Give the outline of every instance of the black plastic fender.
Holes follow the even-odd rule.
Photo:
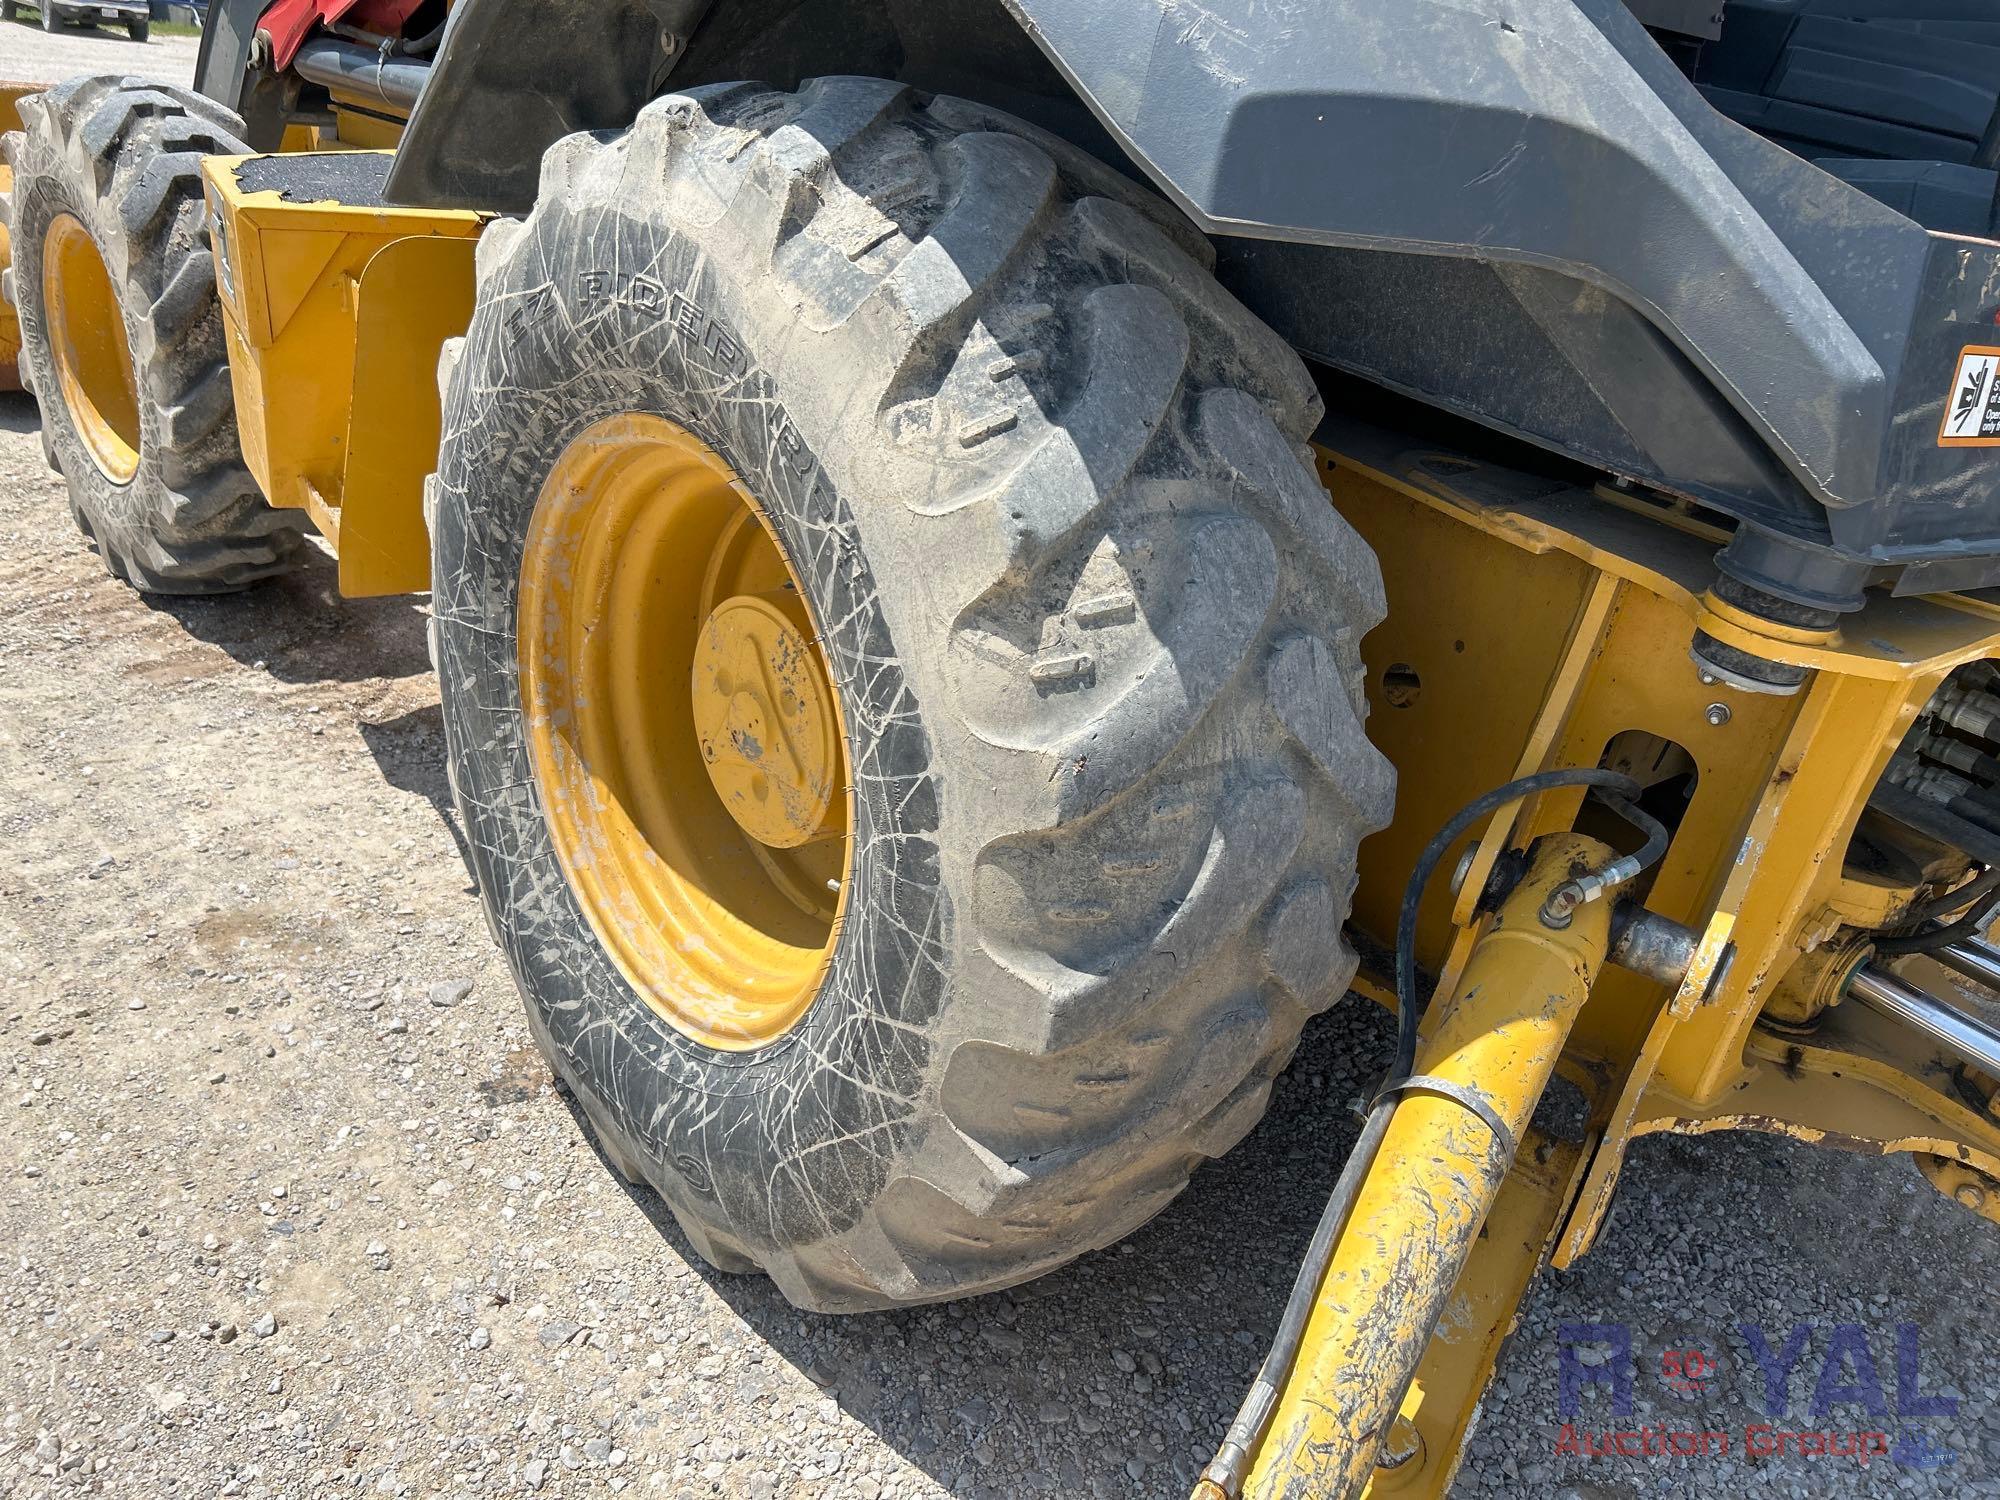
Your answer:
[[[399,199],[520,211],[532,198],[539,151],[566,130],[621,126],[659,90],[748,76],[786,85],[818,72],[872,72],[1022,112],[1148,177],[1221,242],[1225,281],[1307,355],[1592,463],[1691,495],[1802,546],[1878,562],[2000,551],[2000,449],[1940,449],[1934,442],[1963,322],[1990,321],[2000,285],[2000,249],[1982,241],[1946,241],[1718,114],[1617,0],[612,0],[463,0],[389,184]]]

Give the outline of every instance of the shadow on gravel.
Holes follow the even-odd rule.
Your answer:
[[[454,806],[445,769],[446,743],[440,705],[431,704],[379,723],[363,719],[358,725],[360,736],[388,785],[423,798],[430,804],[455,843],[467,880],[466,894],[478,895],[469,846]]]
[[[22,435],[37,432],[40,426],[39,410],[32,396],[24,392],[0,392],[0,433]]]
[[[189,634],[216,646],[244,665],[259,664],[276,679],[285,683],[350,682],[418,677],[429,672],[425,604],[420,598],[346,599],[339,594],[333,562],[316,554],[301,571],[265,582],[242,594],[212,598],[144,596],[148,607],[173,617]]]
[[[628,1196],[766,1344],[954,1496],[975,1500],[1031,1494],[1154,1496],[1188,1493],[1253,1376],[1338,1167],[1358,1135],[1357,1100],[1387,1066],[1394,1036],[1385,1013],[1357,995],[1309,1028],[1265,1120],[1233,1153],[1197,1172],[1189,1189],[1155,1220],[1122,1244],[1006,1293],[905,1311],[849,1317],[802,1315],[766,1279],[706,1269],[656,1193],[628,1186]],[[563,1094],[588,1140],[583,1113]]]
[[[360,735],[390,786],[425,798],[448,824],[456,822],[445,767],[445,734],[440,705],[430,704],[381,722],[362,721],[359,726]]]
[[[217,647],[245,665],[259,664],[279,681],[290,683],[347,682],[411,678],[430,672],[426,638],[426,607],[423,598],[346,599],[340,595],[333,561],[316,552],[298,572],[269,581],[241,594],[207,598],[140,595],[149,608],[174,618],[186,633]],[[24,393],[0,393],[0,432],[25,435],[39,431],[41,414],[32,397]]]

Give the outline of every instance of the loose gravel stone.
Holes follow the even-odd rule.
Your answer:
[[[563,1318],[550,1318],[536,1331],[539,1342],[552,1348],[559,1347],[570,1342],[582,1331],[582,1326],[575,1321]]]

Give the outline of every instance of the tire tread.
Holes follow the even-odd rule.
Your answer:
[[[734,84],[655,100],[625,136],[574,135],[548,152],[538,207],[524,225],[490,230],[479,256],[483,284],[538,256],[541,219],[656,213],[742,291],[798,390],[818,379],[842,402],[818,414],[846,447],[830,467],[869,475],[886,569],[923,570],[928,598],[903,610],[902,666],[940,726],[931,736],[945,809],[939,839],[957,914],[949,1036],[923,1100],[931,1122],[852,1229],[814,1241],[752,1246],[661,1170],[648,1172],[693,1240],[760,1263],[801,1306],[846,1310],[961,1295],[1021,1281],[1123,1236],[1174,1198],[1198,1163],[1230,1148],[1255,1122],[1307,1019],[1343,992],[1356,960],[1340,936],[1359,839],[1388,821],[1392,775],[1364,732],[1353,647],[1384,612],[1378,570],[1299,456],[1322,411],[1311,377],[1288,347],[1211,280],[1206,241],[1168,206],[1052,137],[988,109],[865,79],[817,79],[791,95]],[[600,1103],[590,1115],[606,1132],[624,1129]]]
[[[16,171],[6,217],[18,231],[30,193],[45,205],[40,213],[71,212],[91,226],[126,307],[128,338],[138,370],[142,433],[139,474],[122,488],[104,480],[59,410],[46,410],[43,431],[51,463],[68,477],[78,522],[113,574],[150,593],[232,592],[297,566],[306,553],[301,520],[268,507],[242,460],[199,170],[206,154],[247,154],[239,118],[190,90],[128,77],[79,78],[20,102],[24,130],[5,138],[5,155]],[[24,307],[22,370],[38,391],[55,392],[41,309]]]

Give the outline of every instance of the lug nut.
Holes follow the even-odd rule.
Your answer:
[[[1987,1196],[1985,1191],[1979,1184],[1969,1181],[1961,1184],[1954,1193],[1956,1201],[1966,1208],[1976,1212],[1984,1208]]]
[[[1715,727],[1720,727],[1729,723],[1732,717],[1732,712],[1726,704],[1716,702],[1708,705],[1704,712],[1704,716],[1708,724]]]

